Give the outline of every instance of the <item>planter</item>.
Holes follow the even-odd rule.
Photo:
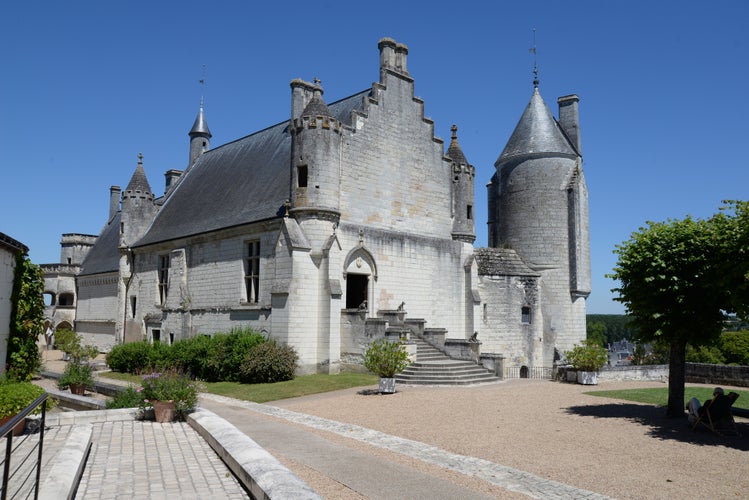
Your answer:
[[[585,385],[597,385],[597,372],[593,371],[577,371],[577,383]]]
[[[86,385],[84,384],[70,384],[69,388],[72,394],[81,396],[85,395]]]
[[[175,404],[173,401],[153,401],[154,416],[157,423],[168,423],[173,421],[176,413]]]
[[[395,392],[395,378],[381,377],[379,380],[379,392],[383,394],[391,394]]]
[[[18,436],[22,435],[25,429],[25,420],[26,419],[22,420],[13,428],[12,433],[13,436]],[[0,419],[0,427],[1,427],[11,420],[15,415],[11,416],[4,417]]]

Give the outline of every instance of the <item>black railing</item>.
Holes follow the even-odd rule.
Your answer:
[[[553,369],[550,367],[539,367],[513,366],[511,367],[505,367],[504,376],[507,379],[525,378],[536,379],[551,379],[553,374]]]
[[[33,490],[33,498],[38,499],[46,413],[48,395],[46,391],[23,410],[0,427],[0,439],[5,438],[6,442],[5,456],[2,463],[3,471],[2,489],[0,493],[0,500],[5,500],[9,498],[28,498]],[[41,416],[38,422],[38,433],[19,435],[14,448],[14,430],[16,426],[24,422],[27,416],[33,413],[41,405]],[[38,442],[32,443],[29,438],[38,434]],[[35,462],[32,457],[37,450]],[[34,474],[33,485],[29,484]]]

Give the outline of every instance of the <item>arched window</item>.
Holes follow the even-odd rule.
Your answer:
[[[52,306],[56,305],[56,298],[55,293],[46,291],[43,293],[44,301],[45,306]]]

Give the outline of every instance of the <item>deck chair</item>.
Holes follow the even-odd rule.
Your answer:
[[[704,426],[717,435],[723,435],[721,431],[725,432],[730,431],[736,435],[740,435],[736,426],[731,409],[739,394],[731,392],[726,395],[722,394],[716,394],[713,399],[698,410],[698,418],[692,426],[694,432],[700,425]]]

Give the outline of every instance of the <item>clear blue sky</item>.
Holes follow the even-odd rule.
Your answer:
[[[418,96],[425,100],[425,114],[434,120],[437,135],[449,140],[451,123],[458,124],[461,147],[476,170],[477,246],[486,246],[486,184],[494,172],[493,166],[532,94],[532,31],[535,27],[541,92],[554,114],[558,95],[579,94],[585,172],[590,196],[593,291],[588,304],[589,313],[622,313],[624,308],[612,300],[610,272],[616,260],[611,250],[649,220],[709,216],[717,211],[723,199],[746,199],[749,186],[749,100],[749,2],[744,0],[706,1],[451,1],[396,2],[358,1],[96,1],[9,2],[0,16],[0,39],[4,55],[0,64],[2,179],[0,186],[0,230],[30,247],[30,256],[35,263],[58,262],[61,233],[98,234],[106,220],[110,185],[126,186],[142,151],[147,175],[156,195],[163,192],[165,170],[185,168],[188,160],[188,132],[199,108],[201,68],[206,64],[205,109],[214,147],[287,119],[290,111],[290,80],[321,78],[328,103],[369,87],[378,77],[377,41],[386,35],[409,46],[408,64]]]

